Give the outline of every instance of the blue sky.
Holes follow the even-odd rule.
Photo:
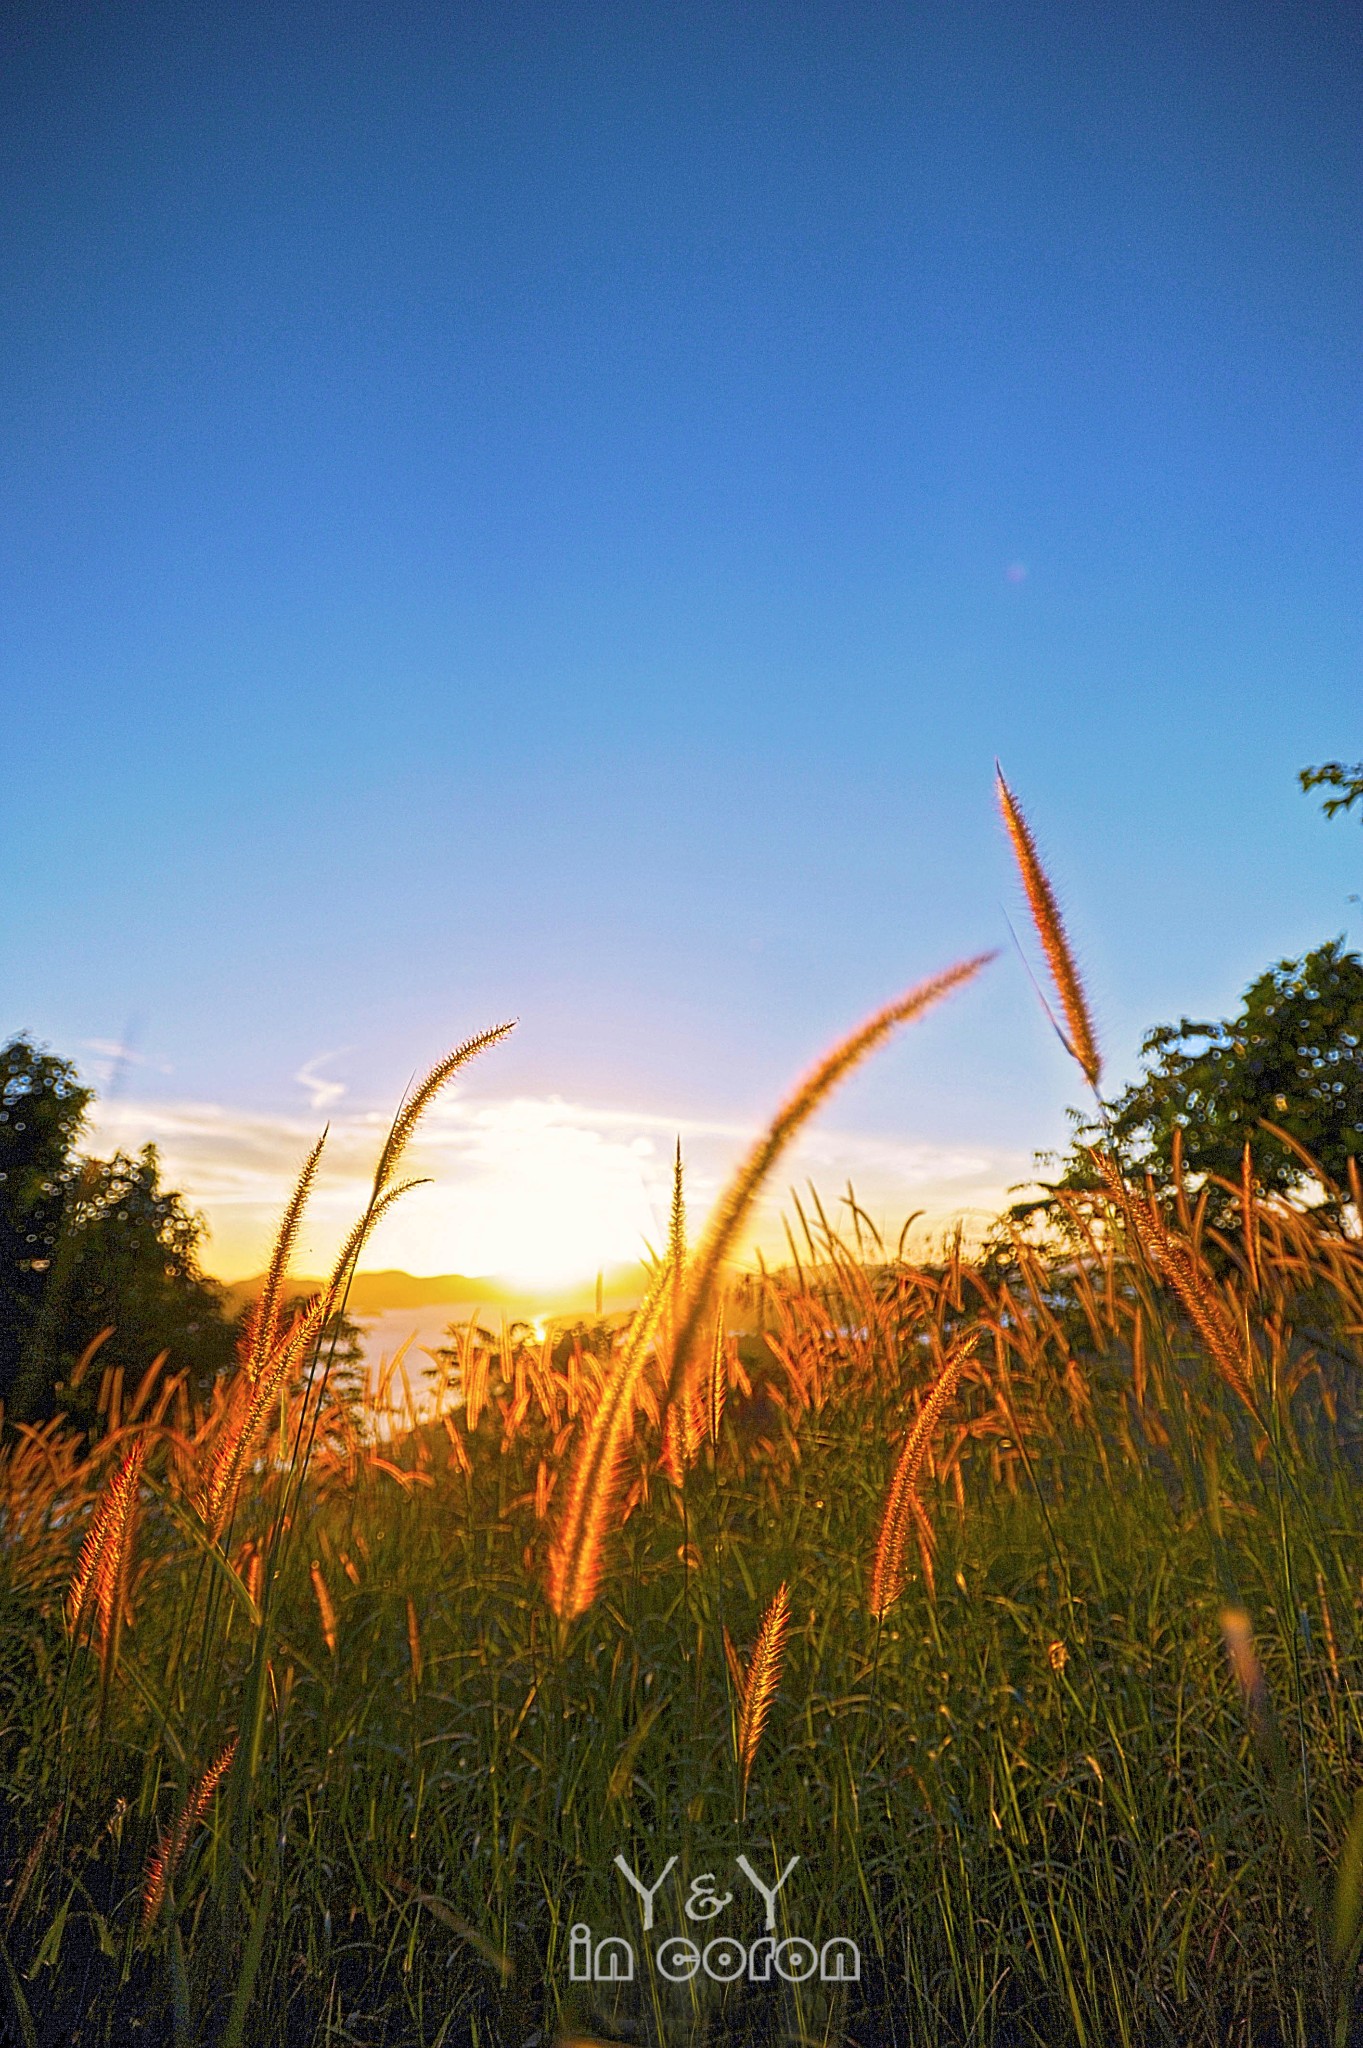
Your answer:
[[[989,789],[998,753],[1054,865],[1116,1075],[1156,1020],[1224,1011],[1265,962],[1357,925],[1363,849],[1354,820],[1327,825],[1294,785],[1303,763],[1360,756],[1360,309],[1363,305],[1363,26],[1346,5],[746,5],[38,6],[17,0],[0,23],[0,591],[4,735],[0,1031],[28,1028],[102,1073],[117,1041],[119,1135],[154,1130],[238,1260],[315,1105],[362,1122],[451,1040],[510,1014],[521,1027],[469,1086],[493,1120],[561,1096],[592,1143],[609,1116],[704,1126],[720,1155],[828,1040],[903,985],[1006,934],[1018,901]],[[855,1165],[867,1144],[971,1155],[977,1194],[1060,1136],[1075,1086],[1014,957],[855,1082],[826,1119]],[[249,1198],[215,1170],[246,1126],[263,1133]]]

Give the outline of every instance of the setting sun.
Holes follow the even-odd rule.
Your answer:
[[[516,1101],[475,1110],[470,1121],[458,1126],[433,1119],[432,1141],[421,1149],[440,1169],[431,1187],[416,1190],[403,1209],[377,1231],[367,1262],[424,1274],[452,1270],[493,1276],[525,1289],[550,1289],[580,1282],[602,1268],[635,1262],[665,1242],[669,1165],[648,1136],[621,1137],[586,1126],[565,1103]]]

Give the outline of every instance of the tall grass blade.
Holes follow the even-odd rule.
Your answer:
[[[664,1260],[633,1319],[621,1356],[615,1361],[581,1437],[568,1480],[564,1505],[550,1550],[547,1591],[552,1610],[566,1621],[582,1613],[594,1600],[603,1565],[606,1539],[617,1520],[620,1489],[620,1467],[633,1426],[636,1400],[656,1333],[672,1290],[671,1265]]]

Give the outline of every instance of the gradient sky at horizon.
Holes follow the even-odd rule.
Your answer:
[[[511,1014],[520,1028],[468,1081],[440,1155],[498,1189],[501,1237],[451,1194],[385,1254],[418,1270],[480,1270],[525,1210],[536,1232],[601,1163],[603,1261],[656,1209],[674,1123],[710,1146],[702,1185],[817,1050],[887,996],[968,951],[1005,947],[990,975],[860,1076],[826,1114],[815,1166],[871,1174],[887,1205],[984,1201],[1062,1135],[1077,1088],[1007,938],[1019,901],[990,797],[997,753],[1034,822],[1066,904],[1116,1078],[1156,1020],[1223,1013],[1265,963],[1358,925],[1363,852],[1355,819],[1328,825],[1294,782],[1306,762],[1363,756],[1359,650],[1363,19],[1348,5],[738,5],[82,5],[13,3],[0,20],[0,686],[4,701],[0,1034],[27,1028],[113,1085],[102,1131],[152,1137],[213,1220],[219,1266],[246,1269],[303,1133],[330,1109],[352,1140],[447,1043]],[[507,1160],[539,1160],[533,1200]]]

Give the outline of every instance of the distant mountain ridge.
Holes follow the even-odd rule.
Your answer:
[[[486,1311],[494,1315],[591,1315],[595,1310],[596,1284],[593,1279],[568,1287],[536,1289],[515,1287],[504,1280],[455,1274],[420,1276],[396,1269],[357,1273],[350,1288],[347,1313],[359,1317],[444,1305]],[[602,1306],[608,1314],[633,1305],[640,1297],[646,1278],[642,1264],[615,1268],[602,1276]],[[258,1295],[266,1277],[262,1274],[224,1285],[229,1308],[234,1312]],[[321,1277],[289,1274],[286,1287],[291,1296],[317,1293],[325,1284]]]

